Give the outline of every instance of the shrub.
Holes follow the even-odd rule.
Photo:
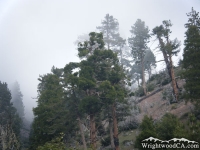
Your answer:
[[[155,85],[153,84],[147,84],[147,91],[150,92],[154,90],[155,89]]]

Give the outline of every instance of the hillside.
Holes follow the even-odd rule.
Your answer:
[[[169,104],[171,103],[167,100],[164,100],[163,97],[163,93],[171,87],[171,84],[168,84],[160,88],[160,91],[146,98],[144,97],[138,98],[138,103],[137,105],[140,111],[140,112],[136,117],[140,123],[144,115],[153,116],[151,117],[155,120],[159,120],[164,114],[168,112],[173,114],[180,118],[182,116],[186,113],[190,112],[194,108],[192,104],[188,102],[187,104],[183,99],[181,99],[177,102],[179,103],[175,103]],[[184,84],[185,83],[183,79],[177,79],[178,86],[182,89]],[[152,93],[157,90],[159,89],[157,87],[155,90],[150,93]]]

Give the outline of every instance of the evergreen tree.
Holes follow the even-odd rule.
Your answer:
[[[188,15],[188,17],[190,17],[187,24],[184,26],[188,29],[187,30],[185,34],[186,36],[184,43],[185,49],[184,47],[183,59],[182,64],[183,62],[183,68],[185,69],[184,74],[183,74],[186,81],[185,87],[186,93],[186,98],[196,103],[199,108],[199,104],[200,96],[199,98],[200,92],[200,60],[199,62],[200,54],[200,19],[197,12],[192,8],[192,10]]]
[[[114,51],[115,52],[117,52],[121,63],[126,60],[123,56],[123,48],[125,44],[126,40],[121,37],[119,33],[119,24],[117,20],[112,16],[108,14],[106,14],[105,18],[101,23],[102,25],[97,27],[98,30],[103,33],[103,37],[106,47],[108,50],[110,49]]]
[[[111,106],[111,111],[113,123],[115,147],[117,149],[119,149],[119,142],[118,135],[117,120],[116,113],[117,103],[123,101],[126,94],[126,92],[123,85],[124,85],[125,74],[124,73],[118,62],[117,55],[110,50],[105,50],[104,47],[103,36],[100,34],[92,32],[90,35],[90,40],[80,44],[78,49],[80,57],[85,57],[86,59],[80,62],[79,81],[79,86],[85,93],[81,101],[80,108],[81,109],[90,116],[90,129],[91,143],[93,148],[96,149],[96,123],[95,118],[104,108],[108,108],[108,106]]]
[[[164,140],[169,140],[176,137],[177,138],[187,138],[186,135],[187,135],[183,125],[176,116],[172,114],[166,113],[162,118],[156,125],[156,131],[159,138],[159,139]]]
[[[101,33],[102,31],[103,35],[104,41],[108,50],[110,49],[116,51],[116,47],[126,42],[122,39],[119,34],[119,24],[117,20],[118,19],[116,19],[112,16],[108,14],[106,14],[105,18],[106,19],[101,22],[102,26],[98,26],[97,28]]]
[[[164,141],[165,140],[169,140],[175,138],[188,138],[188,133],[185,129],[183,125],[177,117],[172,114],[166,113],[158,122],[154,122],[153,119],[146,116],[143,119],[141,124],[139,128],[141,130],[140,134],[136,137],[136,140],[135,147],[141,150],[146,149],[148,149],[141,146],[143,145],[141,144],[143,140],[148,138],[151,137],[157,138]]]
[[[141,71],[142,85],[145,95],[147,94],[146,90],[145,75],[145,62],[144,60],[147,48],[147,44],[149,40],[150,36],[148,27],[146,27],[145,22],[144,22],[140,19],[138,19],[135,24],[131,27],[132,29],[130,31],[132,35],[132,37],[128,39],[129,45],[132,51],[132,56],[136,63],[137,65],[138,63],[141,68]]]
[[[169,38],[171,32],[170,28],[172,25],[170,19],[169,21],[165,20],[162,25],[158,26],[153,29],[153,35],[155,35],[159,42],[159,47],[161,52],[162,52],[167,69],[169,75],[172,82],[172,86],[173,90],[174,100],[175,102],[178,101],[178,97],[179,93],[178,89],[179,89],[178,85],[176,81],[174,73],[173,64],[172,56],[177,55],[180,50],[179,47],[180,47],[180,43],[177,39],[171,40]]]
[[[82,140],[83,146],[84,146],[84,150],[87,150],[87,147],[84,132],[82,120],[84,117],[84,113],[79,109],[81,102],[82,97],[86,96],[85,95],[85,92],[84,94],[79,86],[82,84],[78,84],[82,82],[82,78],[80,77],[79,76],[79,71],[78,69],[80,64],[78,63],[73,63],[71,62],[64,67],[64,82],[65,94],[67,105],[67,107],[70,112],[71,116],[73,116],[74,120],[78,124]],[[75,72],[73,72],[73,70],[78,70]]]
[[[52,72],[55,72],[53,73],[47,74],[42,76],[38,79],[40,82],[38,86],[38,106],[35,108],[33,108],[34,116],[35,116],[34,120],[32,124],[32,134],[30,138],[31,144],[30,149],[36,149],[37,147],[42,145],[56,137],[62,132],[66,134],[66,135],[70,135],[73,134],[74,125],[73,121],[71,121],[70,113],[66,108],[66,102],[65,102],[63,89],[59,76],[61,70],[53,68],[52,67]]]
[[[18,82],[15,82],[12,88],[11,89],[12,100],[11,100],[13,104],[13,105],[16,109],[19,116],[23,121],[24,118],[24,114],[25,116],[24,112],[23,97],[23,96],[20,90],[20,86],[19,86]]]
[[[143,140],[148,138],[151,137],[157,138],[157,135],[153,120],[154,119],[147,117],[149,116],[144,116],[144,117],[140,126],[139,127],[140,131],[141,130],[140,134],[136,137],[135,147],[141,150],[144,149],[141,144]]]
[[[130,66],[130,61],[128,60],[129,54],[127,57],[126,53],[127,51],[125,48],[126,40],[121,37],[119,33],[119,24],[117,20],[112,16],[108,14],[106,14],[105,19],[102,21],[101,26],[97,27],[98,30],[103,33],[104,40],[106,47],[108,50],[110,49],[117,53],[118,55],[119,60],[121,65],[124,65],[124,68]],[[114,140],[112,134],[113,129],[112,128],[112,122],[110,118],[109,122],[111,142],[111,146],[114,150]],[[109,113],[108,111],[108,114],[111,114],[111,112]],[[111,106],[110,107],[111,109]]]
[[[11,94],[9,89],[8,88],[6,83],[2,83],[0,80],[0,129],[1,127],[0,134],[0,143],[1,143],[0,147],[3,149],[10,149],[13,147],[17,149],[19,149],[20,145],[20,129],[22,124],[21,120],[18,115],[15,108],[14,108],[12,103],[11,102]]]

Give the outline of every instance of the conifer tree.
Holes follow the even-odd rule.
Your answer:
[[[112,15],[106,14],[105,18],[104,19],[101,23],[102,25],[97,27],[98,30],[103,33],[104,40],[106,47],[108,50],[110,49],[115,52],[117,53],[120,63],[125,68],[129,67],[130,66],[130,62],[128,59],[129,56],[130,58],[130,55],[126,56],[127,50],[125,49],[126,41],[126,40],[121,37],[119,33],[119,25],[118,20],[113,17]],[[114,140],[112,135],[113,133],[112,125],[112,121],[110,118],[109,122],[110,132],[110,136],[111,146],[114,150]],[[111,114],[111,112],[109,113],[108,111],[108,114]],[[112,107],[111,105],[110,108]]]
[[[16,149],[19,149],[20,147],[20,131],[22,123],[22,122],[17,113],[16,110],[11,102],[11,94],[9,89],[8,88],[7,83],[2,83],[0,80],[0,145],[1,143],[0,148],[5,149],[11,149],[12,147]]]
[[[147,44],[149,40],[150,36],[148,27],[144,24],[146,23],[141,20],[142,19],[138,19],[135,24],[131,27],[132,29],[130,31],[132,35],[131,34],[131,38],[128,39],[129,45],[132,51],[132,56],[137,65],[139,65],[141,69],[142,86],[144,91],[145,96],[147,94],[146,90],[145,75],[145,62],[144,60],[147,48]]]
[[[166,66],[167,70],[171,80],[173,90],[174,100],[176,103],[178,100],[179,90],[178,85],[176,81],[174,73],[173,64],[172,56],[177,55],[180,50],[179,47],[180,47],[180,43],[177,39],[171,40],[169,38],[171,32],[170,28],[172,25],[170,19],[169,21],[165,20],[162,25],[158,26],[153,29],[153,33],[151,34],[155,35],[159,42],[159,47],[161,52],[162,52]]]
[[[100,34],[92,32],[91,34],[90,32],[90,40],[83,43],[79,43],[78,54],[80,58],[85,58],[87,59],[80,62],[79,81],[79,88],[86,94],[82,98],[81,102],[79,106],[80,110],[86,113],[90,116],[90,139],[91,145],[93,149],[96,149],[96,137],[96,127],[95,118],[97,114],[101,111],[102,104],[100,101],[98,90],[98,83],[99,83],[103,80],[105,80],[104,77],[106,75],[106,65],[101,61],[107,58],[108,58],[109,54],[108,52],[107,54],[108,56],[103,56],[102,49],[104,47],[103,36],[104,35]]]
[[[77,125],[78,124],[81,136],[84,149],[85,150],[87,150],[87,147],[84,132],[82,120],[84,116],[84,114],[79,108],[79,106],[81,102],[82,97],[86,96],[85,95],[85,93],[83,93],[80,87],[81,84],[79,84],[82,80],[81,76],[80,78],[79,75],[79,71],[78,69],[80,64],[78,63],[72,63],[72,62],[68,64],[64,67],[64,84],[66,101],[68,110],[72,113],[69,113],[74,117],[74,121],[78,121]],[[78,71],[74,72],[72,71],[76,69]]]
[[[12,100],[11,100],[13,104],[13,105],[16,109],[19,116],[23,121],[24,118],[24,114],[25,116],[24,112],[23,97],[23,96],[20,90],[20,86],[18,82],[15,82],[12,87],[11,90]]]
[[[196,12],[192,7],[192,11],[191,12],[187,14],[189,18],[188,23],[184,25],[187,29],[186,34],[185,32],[186,38],[184,42],[185,49],[184,47],[183,59],[182,64],[183,62],[183,68],[185,69],[184,74],[183,74],[186,81],[185,89],[186,91],[186,98],[196,103],[197,105],[195,106],[199,106],[200,102],[199,104],[200,96],[199,98],[200,92],[200,60],[199,62],[200,54],[200,21],[199,12]]]
[[[141,144],[143,140],[148,138],[151,137],[157,138],[157,135],[153,120],[154,119],[147,117],[149,116],[144,116],[144,117],[141,124],[140,123],[139,129],[141,130],[140,134],[136,137],[135,147],[142,150],[142,149],[146,149],[144,148],[143,148]]]
[[[85,96],[81,99],[80,109],[81,109],[90,116],[90,129],[91,143],[93,148],[96,149],[96,135],[95,116],[105,108],[109,108],[107,107],[111,105],[114,134],[114,143],[117,150],[119,149],[119,144],[118,133],[117,122],[116,111],[117,103],[123,102],[124,98],[126,95],[126,91],[122,85],[124,85],[125,74],[124,73],[118,62],[117,54],[116,54],[111,50],[105,50],[104,47],[103,37],[102,34],[92,32],[90,35],[90,40],[80,44],[78,49],[79,53],[79,57],[87,59],[81,61],[80,64],[79,79],[80,77],[79,83],[79,87],[85,92]]]
[[[35,116],[34,120],[32,124],[32,135],[30,138],[31,144],[30,149],[36,149],[37,147],[42,145],[56,137],[62,132],[66,134],[67,135],[73,134],[73,130],[75,126],[71,120],[70,113],[66,108],[66,103],[64,97],[64,93],[61,81],[58,75],[62,74],[61,73],[61,70],[52,68],[52,72],[54,72],[55,73],[51,73],[41,76],[38,79],[40,82],[38,86],[38,106],[34,108],[33,107],[34,116]]]
[[[103,37],[106,47],[108,50],[110,49],[114,51],[115,52],[117,52],[120,59],[121,64],[124,58],[125,59],[123,56],[123,48],[125,44],[126,40],[121,37],[119,33],[119,24],[117,20],[112,15],[106,14],[105,18],[104,19],[101,23],[102,25],[97,27],[98,30],[103,33]]]

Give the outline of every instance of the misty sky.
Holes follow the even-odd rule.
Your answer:
[[[153,27],[160,25],[163,20],[171,20],[173,24],[171,38],[173,39],[177,37],[183,45],[184,41],[184,35],[185,31],[184,24],[188,21],[186,13],[190,12],[193,6],[196,11],[200,12],[200,0],[0,0],[0,81],[10,84],[15,81],[19,82],[24,101],[26,113],[26,116],[32,117],[29,111],[36,106],[36,99],[32,99],[37,97],[37,86],[38,82],[37,78],[41,75],[49,73],[53,65],[59,68],[64,67],[66,63],[78,61],[76,47],[74,43],[79,35],[88,33],[96,30],[96,26],[99,26],[107,13],[118,19],[120,32],[121,36],[126,39],[131,36],[129,31],[136,20],[140,18],[144,21],[151,31]],[[156,47],[156,42],[151,41],[149,45],[152,49]],[[174,58],[176,62],[181,58],[182,54],[180,53],[178,57]],[[163,58],[159,56],[158,60]],[[181,45],[181,52],[183,48]]]

